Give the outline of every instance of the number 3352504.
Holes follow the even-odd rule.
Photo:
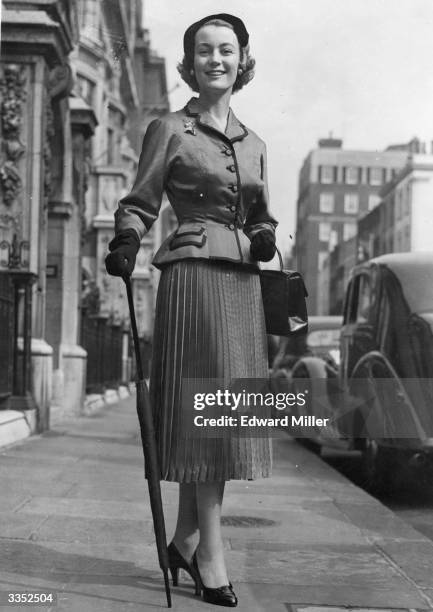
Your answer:
[[[24,603],[37,604],[46,603],[51,604],[56,602],[56,596],[54,593],[46,592],[33,592],[35,593],[27,592],[8,592],[7,595],[7,603],[12,604]]]

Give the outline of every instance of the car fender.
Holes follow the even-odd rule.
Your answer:
[[[419,418],[418,411],[406,390],[404,384],[390,361],[380,351],[370,351],[361,357],[355,366],[348,382],[348,390],[351,396],[359,397],[363,395],[366,400],[360,407],[359,411],[362,416],[364,431],[364,435],[378,439],[382,439],[393,445],[400,439],[416,439],[423,440],[428,437]],[[382,379],[377,378],[372,371],[374,364],[380,364],[388,375]],[[355,393],[356,379],[364,381],[360,386]],[[392,404],[392,409],[386,410],[386,401]],[[384,381],[381,386],[380,380]],[[393,382],[388,384],[388,380]],[[371,434],[376,431],[376,435]]]
[[[297,382],[291,386],[301,389],[302,384],[301,379],[307,378],[308,382],[304,385],[307,389],[308,399],[306,413],[311,414],[319,418],[332,418],[334,410],[328,394],[328,390],[329,372],[327,364],[322,358],[312,357],[304,357],[297,361],[292,370],[291,376],[293,381]],[[297,377],[296,373],[301,367],[305,369],[308,375],[307,377]]]

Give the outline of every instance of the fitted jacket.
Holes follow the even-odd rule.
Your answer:
[[[265,144],[257,135],[240,123],[230,108],[226,133],[221,133],[207,112],[202,111],[196,98],[192,98],[184,109],[166,115],[151,122],[144,137],[136,179],[131,192],[121,200],[115,214],[116,233],[131,228],[137,231],[140,238],[148,231],[158,215],[164,190],[174,210],[178,221],[178,228],[163,242],[152,262],[157,267],[162,268],[165,264],[187,258],[217,259],[258,266],[250,256],[250,240],[259,230],[268,229],[274,231],[277,223],[269,211]]]

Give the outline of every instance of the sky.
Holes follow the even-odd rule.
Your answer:
[[[256,58],[256,74],[252,82],[232,97],[231,105],[238,118],[265,140],[268,152],[269,184],[272,212],[279,222],[277,242],[285,250],[289,250],[295,236],[298,175],[304,159],[317,145],[318,139],[330,135],[343,139],[343,147],[347,149],[384,150],[389,144],[406,142],[415,136],[428,143],[428,152],[433,138],[433,0],[220,0],[144,0],[144,26],[149,28],[152,46],[158,54],[165,57],[171,110],[182,108],[193,93],[177,74],[176,65],[181,60],[183,33],[190,24],[209,14],[223,12],[235,14],[243,19],[249,32],[251,53]]]

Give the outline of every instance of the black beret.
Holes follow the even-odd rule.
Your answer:
[[[243,22],[241,19],[229,14],[223,13],[221,14],[215,14],[207,16],[189,26],[185,32],[183,42],[184,50],[185,54],[192,53],[194,52],[195,33],[207,22],[216,19],[222,20],[232,25],[241,47],[245,47],[248,43],[249,35]]]

